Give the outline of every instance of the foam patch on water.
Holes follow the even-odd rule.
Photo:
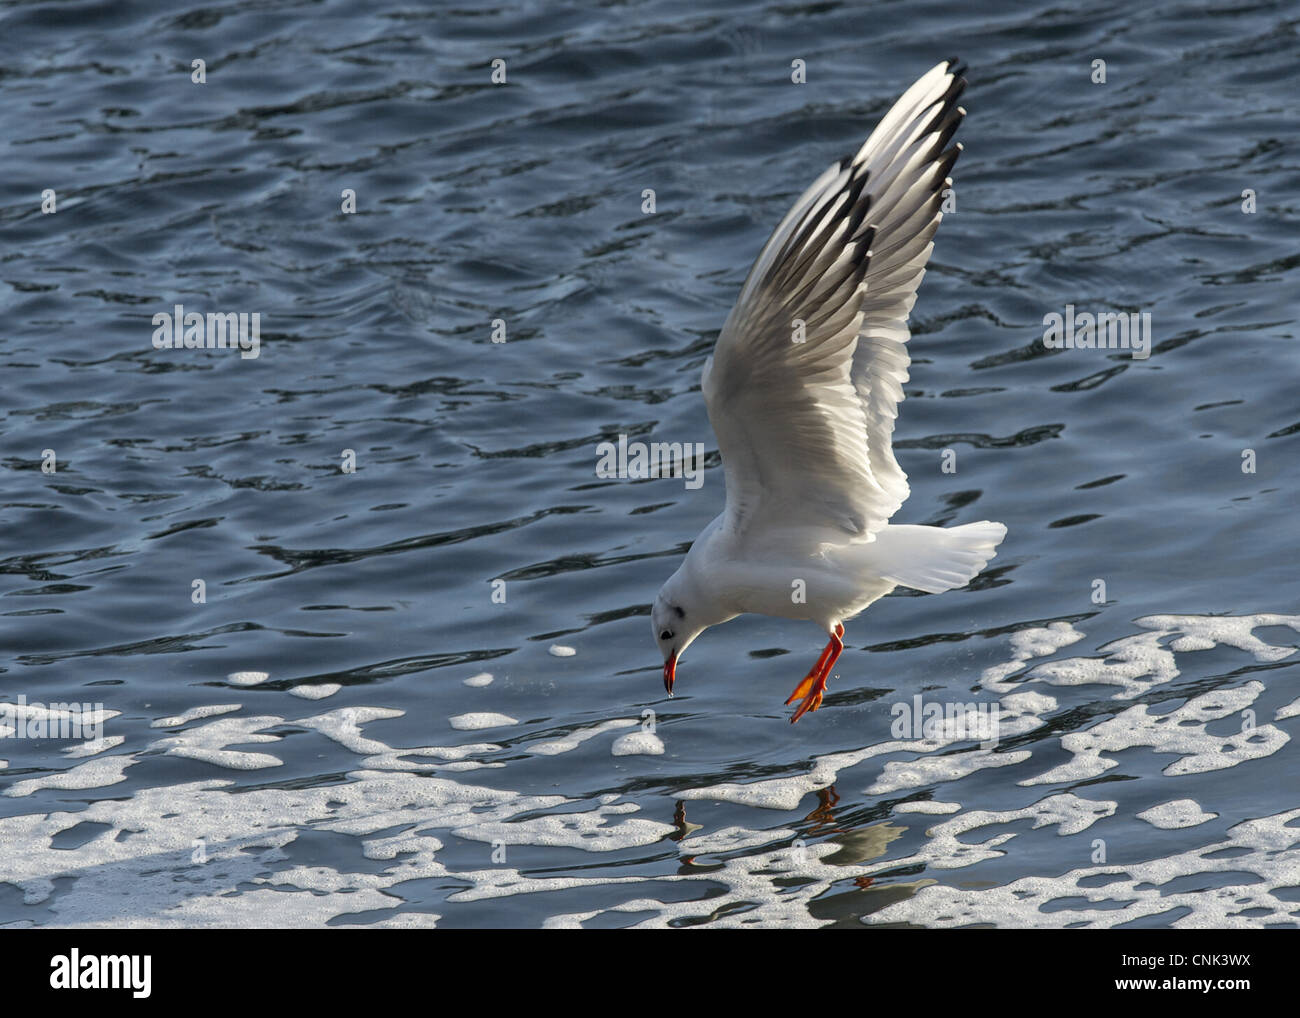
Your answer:
[[[946,814],[958,812],[961,808],[960,803],[934,800],[915,800],[896,804],[893,808],[895,813]]]
[[[865,792],[871,795],[880,795],[947,782],[956,781],[980,770],[1010,766],[1026,761],[1032,755],[1027,750],[998,753],[987,750],[976,750],[960,753],[934,756],[907,762],[890,761],[885,764],[880,776]]]
[[[282,759],[267,753],[258,753],[227,749],[229,745],[280,742],[279,735],[261,734],[263,729],[282,723],[282,718],[270,716],[231,718],[210,722],[159,740],[150,746],[150,750],[161,750],[168,754],[202,761],[222,767],[239,770],[251,770],[282,766]]]
[[[67,731],[81,731],[90,726],[102,730],[105,723],[113,718],[120,716],[121,712],[96,706],[84,711],[78,707],[70,709],[67,704],[47,706],[43,704],[0,701],[4,705],[1,714],[14,724],[0,725],[0,736],[13,737],[21,730],[29,733],[29,737],[42,738],[48,737],[45,733],[58,730]],[[43,734],[33,735],[33,730],[38,730]]]
[[[1147,747],[1160,754],[1176,754],[1180,757],[1162,769],[1167,777],[1224,769],[1246,761],[1271,756],[1290,740],[1288,735],[1271,724],[1249,727],[1241,732],[1220,736],[1206,732],[1206,724],[1238,713],[1249,707],[1265,689],[1260,681],[1250,681],[1239,687],[1202,694],[1169,714],[1153,715],[1147,705],[1137,705],[1108,720],[1084,730],[1061,736],[1061,748],[1074,755],[1072,760],[1032,778],[1020,781],[1022,785],[1079,781],[1093,778],[1118,765],[1118,761],[1104,757],[1104,753]]]
[[[1216,818],[1218,814],[1203,811],[1195,800],[1183,799],[1160,804],[1136,814],[1137,817],[1162,830],[1182,829],[1199,825]]]
[[[1152,632],[1122,638],[1099,648],[1105,656],[1098,658],[1077,658],[1041,664],[1030,670],[1028,681],[1044,682],[1057,686],[1073,686],[1094,684],[1120,686],[1114,699],[1130,699],[1157,685],[1169,682],[1179,675],[1173,653],[1159,643],[1165,632]]]
[[[599,806],[587,812],[557,814],[509,822],[483,822],[453,830],[454,836],[495,845],[525,845],[574,848],[589,852],[606,852],[655,844],[676,830],[672,825],[656,821],[632,818],[611,825],[609,818],[637,812],[639,807],[631,802]]]
[[[478,730],[496,727],[513,726],[519,724],[518,720],[507,715],[490,712],[472,712],[454,716],[448,719],[452,728],[459,730]]]
[[[227,677],[227,681],[236,686],[252,687],[266,682],[270,677],[269,673],[260,671],[238,671],[230,673]]]
[[[1284,626],[1300,632],[1300,616],[1263,613],[1241,616],[1151,615],[1135,620],[1150,632],[1120,638],[1099,648],[1102,657],[1078,657],[1036,664],[1018,683],[1005,680],[1023,669],[1030,658],[1046,656],[1083,637],[1067,623],[1053,623],[1048,627],[1023,630],[1011,636],[1012,660],[986,669],[981,678],[982,687],[994,692],[1011,692],[1026,682],[1041,682],[1058,686],[1111,685],[1120,687],[1113,699],[1131,699],[1180,676],[1174,654],[1211,649],[1220,645],[1245,650],[1261,662],[1282,661],[1296,652],[1296,647],[1271,645],[1253,634],[1254,628]]]
[[[1295,717],[1300,716],[1300,698],[1297,699],[1286,705],[1277,709],[1275,713],[1274,720],[1278,721]]]
[[[549,647],[549,652],[552,656],[561,657],[570,657],[576,655],[577,652],[575,648],[568,646],[555,644]]]
[[[944,718],[930,738],[895,739],[860,750],[817,757],[807,774],[743,783],[725,783],[679,790],[675,796],[685,800],[717,800],[775,810],[795,810],[806,795],[831,787],[840,773],[875,757],[899,753],[932,754],[971,739],[971,733],[981,733],[980,726],[960,723],[958,717]],[[954,781],[980,770],[1009,766],[1028,760],[1030,751],[998,752],[988,748],[904,762],[887,761],[879,779],[867,790],[868,794],[881,794],[944,781]],[[998,710],[998,738],[1005,738],[1034,730],[1044,724],[1034,709],[1053,710],[1057,701],[1040,693],[1005,698],[1010,707]]]
[[[482,761],[479,757],[497,752],[502,748],[496,744],[477,743],[461,746],[423,746],[399,748],[362,733],[361,725],[374,721],[403,717],[405,712],[388,708],[350,707],[298,720],[296,724],[313,729],[352,752],[363,756],[362,767],[378,770],[400,770],[424,772],[436,770],[459,771],[502,766],[502,764]],[[410,757],[447,761],[443,763],[421,762]]]
[[[1253,634],[1253,629],[1261,627],[1288,627],[1300,634],[1300,615],[1285,615],[1262,613],[1242,616],[1151,615],[1137,619],[1137,624],[1157,630],[1162,634],[1184,634],[1170,642],[1171,649],[1177,652],[1211,649],[1219,645],[1237,648],[1252,654],[1259,662],[1281,661],[1295,653],[1297,648],[1268,644]]]
[[[494,680],[493,674],[483,672],[462,680],[464,685],[473,688],[483,688],[489,686]]]
[[[1010,640],[1012,655],[1009,661],[986,669],[981,676],[981,684],[984,688],[996,693],[1012,692],[1018,687],[1003,680],[1021,670],[1028,661],[1037,657],[1046,657],[1063,647],[1083,639],[1084,634],[1076,630],[1071,623],[1055,622],[1045,627],[1031,627],[1013,633]]]
[[[682,856],[718,855],[746,850],[792,839],[798,836],[797,830],[789,828],[778,828],[771,830],[753,830],[741,827],[731,826],[709,834],[690,837],[680,841],[678,846]]]
[[[343,687],[339,684],[333,683],[326,683],[322,684],[309,684],[293,686],[287,691],[292,695],[301,698],[315,700],[327,698],[334,695]]]
[[[952,869],[961,868],[1006,854],[998,849],[1016,836],[1013,832],[998,834],[980,843],[968,844],[959,837],[985,827],[1027,820],[1032,821],[1031,830],[1055,824],[1059,836],[1076,834],[1087,829],[1100,819],[1113,815],[1118,805],[1112,801],[1094,801],[1064,792],[1019,810],[995,811],[974,810],[961,814],[926,831],[930,840],[921,850],[897,865],[912,866],[923,861],[933,869]]]
[[[561,738],[531,744],[528,748],[530,753],[550,756],[572,751],[588,740],[610,731],[635,727],[640,723],[633,719],[616,719],[594,726],[575,730]]]
[[[34,778],[17,781],[5,790],[5,796],[24,797],[45,789],[87,789],[104,787],[126,781],[125,770],[135,759],[130,755],[117,755],[80,764],[63,771],[55,772]]]
[[[647,755],[661,755],[666,751],[663,742],[656,734],[644,731],[637,731],[621,736],[613,742],[610,753],[614,756]]]
[[[539,797],[458,784],[444,779],[396,773],[362,771],[350,773],[348,783],[305,789],[264,788],[230,795],[230,781],[207,781],[141,790],[125,802],[102,800],[79,812],[0,818],[0,840],[16,847],[0,860],[0,879],[22,889],[29,905],[44,901],[53,891],[52,877],[71,871],[80,875],[74,887],[51,905],[63,922],[81,925],[132,925],[132,917],[151,916],[150,925],[319,925],[339,915],[371,909],[391,910],[396,900],[384,891],[403,880],[447,875],[430,851],[410,855],[380,874],[349,874],[321,867],[280,867],[284,849],[304,827],[362,836],[400,825],[451,827],[463,823],[487,823],[565,802],[560,796]],[[73,850],[54,848],[52,838],[85,822],[105,824],[111,829]],[[243,885],[258,888],[227,899]],[[306,890],[314,894],[283,894],[283,889]],[[201,862],[196,862],[195,841],[202,844]],[[407,845],[420,844],[410,835]]]
[[[125,741],[125,736],[109,736],[77,743],[62,750],[63,754],[70,758],[79,758],[97,755],[122,745]]]
[[[198,706],[185,711],[181,714],[151,721],[151,727],[160,728],[178,727],[192,721],[239,711],[243,708],[241,704],[224,704],[216,705]]]
[[[885,907],[865,919],[870,923],[907,922],[945,928],[988,923],[1004,927],[1115,927],[1149,917],[1188,911],[1170,922],[1174,928],[1246,928],[1274,925],[1295,926],[1295,902],[1275,897],[1272,889],[1296,886],[1300,828],[1288,825],[1300,818],[1300,809],[1237,824],[1228,831],[1226,840],[1148,862],[1078,868],[1060,877],[1023,877],[1000,887],[974,889],[935,885],[920,889],[912,899]],[[1177,878],[1219,873],[1243,873],[1258,879],[1243,883],[1239,881],[1202,891],[1165,892],[1161,888]],[[1098,884],[1105,876],[1115,879]]]

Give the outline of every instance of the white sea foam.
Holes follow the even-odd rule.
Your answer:
[[[325,683],[321,684],[308,684],[293,686],[287,691],[292,695],[301,698],[315,700],[327,698],[334,695],[343,687],[339,684],[333,683]]]
[[[448,719],[452,728],[459,730],[476,730],[517,725],[519,721],[507,715],[490,712],[471,712],[452,717]]]
[[[1242,784],[1269,780],[1266,762],[1289,738],[1277,724],[1300,715],[1286,667],[1246,678],[1216,662],[1213,689],[1202,684],[1180,699],[1172,686],[1162,701],[1125,706],[1105,697],[1155,689],[1197,666],[1195,652],[1208,640],[1269,663],[1287,662],[1291,649],[1256,640],[1254,628],[1285,625],[1297,617],[1260,615],[1233,620],[1156,615],[1143,620],[1150,632],[1113,641],[1096,656],[1033,663],[1080,638],[1066,626],[1013,634],[1014,680],[998,693],[1000,736],[1018,741],[989,751],[945,726],[933,739],[891,739],[801,762],[799,748],[763,747],[764,760],[786,761],[785,774],[689,787],[680,796],[807,813],[803,822],[705,805],[674,816],[674,795],[613,792],[578,800],[470,782],[458,771],[484,768],[496,785],[509,784],[517,770],[595,738],[642,736],[634,719],[617,718],[513,738],[509,751],[493,743],[404,747],[383,734],[387,724],[418,732],[417,719],[385,706],[346,708],[305,717],[233,716],[232,704],[197,707],[153,724],[169,731],[58,770],[37,772],[7,785],[9,797],[35,797],[31,813],[0,818],[0,882],[18,887],[29,904],[43,904],[42,924],[99,926],[434,925],[451,909],[490,908],[501,898],[599,889],[600,905],[575,909],[571,893],[544,924],[569,928],[601,920],[651,928],[701,922],[722,927],[817,927],[833,922],[819,903],[835,898],[837,914],[862,914],[865,922],[931,925],[1112,926],[1139,920],[1190,927],[1293,925],[1300,858],[1300,810],[1233,823],[1226,836],[1207,824],[1200,848],[1182,848],[1209,820],[1240,817]],[[244,786],[216,778],[150,788],[134,777],[162,752],[231,775],[229,768],[276,768],[282,751],[252,752],[289,739],[300,745],[295,760],[326,755],[343,780]],[[295,843],[307,832],[356,838],[366,865],[322,861]],[[894,818],[865,824],[852,818],[904,791],[943,783],[941,799],[916,798],[894,805]],[[1073,731],[1038,734],[1081,704],[1103,712]],[[408,888],[444,887],[433,909],[408,903]],[[1142,793],[1135,819],[1098,793]],[[1198,774],[1245,766],[1234,782],[1197,783]],[[1099,846],[1125,844],[1123,865],[1096,862]],[[1047,681],[1085,673],[1120,679],[1101,684]],[[1077,783],[1115,770],[1131,780],[1120,784]],[[994,859],[1023,876],[981,876]],[[641,863],[679,852],[680,868]],[[1034,849],[1042,835],[1062,839],[1052,853]],[[873,732],[887,733],[890,717],[874,713]],[[996,790],[999,808],[980,808],[988,789]],[[65,838],[84,823],[87,838]]]
[[[43,789],[87,789],[104,787],[126,781],[124,770],[134,762],[134,756],[126,754],[96,759],[71,767],[66,770],[17,781],[5,790],[5,795],[13,797],[24,797]]]
[[[150,749],[161,750],[169,755],[185,757],[232,769],[251,770],[282,766],[283,761],[270,754],[227,749],[231,745],[280,742],[280,735],[261,734],[262,730],[282,722],[282,718],[271,716],[227,718],[198,726],[161,739],[151,745]]]
[[[1054,622],[1045,627],[1031,627],[1013,633],[1010,640],[1012,656],[1008,662],[990,667],[984,671],[981,677],[981,684],[984,688],[997,693],[1013,692],[1018,686],[1003,680],[1021,670],[1028,661],[1036,657],[1044,657],[1083,638],[1085,634],[1078,631],[1069,623]]]
[[[755,848],[796,837],[797,832],[789,828],[778,828],[771,830],[753,830],[741,827],[731,826],[708,834],[689,837],[679,842],[678,847],[683,856],[715,855]]]
[[[1239,732],[1221,736],[1206,731],[1207,723],[1228,717],[1248,708],[1265,688],[1258,680],[1243,685],[1200,695],[1169,714],[1153,715],[1145,704],[1137,705],[1095,726],[1061,736],[1060,747],[1074,755],[1073,759],[1034,777],[1021,780],[1022,785],[1079,781],[1093,778],[1119,765],[1118,761],[1104,757],[1104,753],[1147,747],[1160,754],[1178,754],[1180,758],[1168,764],[1162,771],[1168,777],[1229,768],[1245,761],[1263,758],[1276,752],[1289,741],[1289,735],[1270,724],[1245,727]]]
[[[1028,680],[1048,683],[1056,686],[1103,685],[1120,686],[1114,699],[1130,699],[1157,685],[1171,681],[1179,675],[1173,653],[1161,645],[1160,640],[1168,633],[1152,632],[1121,638],[1099,648],[1103,656],[1096,658],[1077,658],[1048,662],[1036,666],[1029,672]]]
[[[238,711],[242,709],[242,704],[224,704],[199,706],[186,710],[182,714],[158,719],[151,722],[151,727],[158,728],[165,728],[178,727],[191,721]]]
[[[1172,650],[1179,652],[1209,649],[1220,645],[1238,648],[1250,653],[1259,661],[1266,662],[1283,660],[1296,652],[1296,647],[1269,644],[1253,634],[1253,629],[1261,627],[1288,627],[1300,634],[1300,615],[1260,614],[1236,616],[1151,615],[1137,619],[1137,624],[1154,629],[1166,635],[1176,633],[1184,634],[1170,643]]]
[[[1275,713],[1274,720],[1278,721],[1295,717],[1300,716],[1300,697],[1288,704],[1278,708]]]
[[[647,755],[662,755],[665,751],[664,744],[658,735],[645,731],[636,731],[621,736],[613,742],[610,753],[614,756]]]
[[[1006,927],[1113,927],[1168,914],[1174,927],[1211,929],[1295,925],[1294,902],[1274,895],[1275,888],[1294,888],[1297,882],[1300,828],[1288,825],[1300,818],[1300,809],[1237,824],[1228,831],[1226,840],[1146,862],[1076,868],[1059,877],[1028,876],[992,888],[963,888],[937,884],[919,890],[913,898],[887,906],[864,920],[870,923],[908,922],[941,927],[991,924]],[[1230,880],[1209,890],[1168,891],[1163,888],[1178,877],[1244,873],[1252,878],[1245,882]]]
[[[80,758],[94,756],[120,746],[125,743],[125,736],[110,736],[82,742],[76,742],[62,750],[63,754],[70,758]]]
[[[960,803],[934,800],[914,800],[908,802],[898,803],[893,808],[895,813],[946,814],[958,812],[961,808]]]
[[[929,754],[969,740],[960,726],[945,723],[931,738],[892,740],[859,750],[817,757],[807,774],[742,783],[724,783],[680,790],[675,793],[679,798],[723,801],[775,810],[796,810],[805,795],[834,785],[840,772],[857,766],[874,757],[900,753]],[[1029,758],[1030,751],[1001,752],[982,749],[963,753],[951,754],[929,760],[889,761],[868,794],[880,794],[964,777],[977,770],[1014,765]],[[1044,722],[1033,712],[1035,708],[1050,710],[1057,704],[1053,698],[1038,694],[1016,698],[1008,697],[1012,709],[999,712],[999,737],[1007,737],[1037,728]]]
[[[606,852],[654,844],[676,830],[671,824],[641,819],[625,819],[616,824],[610,824],[609,818],[639,811],[639,807],[631,802],[597,806],[594,810],[576,813],[565,813],[508,822],[482,822],[452,830],[456,837],[493,844],[547,846],[575,848],[590,852]]]
[[[1197,802],[1191,799],[1180,799],[1157,805],[1136,814],[1137,817],[1160,829],[1180,829],[1199,825],[1216,818],[1218,814],[1203,811]]]
[[[232,685],[249,687],[258,685],[267,681],[270,677],[269,673],[260,671],[238,671],[228,674],[227,679]]]
[[[878,779],[866,790],[867,794],[882,795],[918,787],[960,780],[978,770],[1011,766],[1029,759],[1030,751],[1000,752],[981,749],[958,753],[930,756],[907,762],[887,761]]]
[[[27,726],[44,725],[52,732],[59,729],[79,732],[87,728],[102,729],[106,722],[121,715],[121,711],[105,709],[101,706],[87,705],[89,709],[81,710],[79,704],[68,709],[69,705],[55,707],[35,702],[31,703],[2,701],[0,705],[0,715]],[[6,724],[0,727],[0,735],[11,738],[16,730],[13,726]]]
[[[577,729],[560,738],[534,743],[528,746],[528,751],[534,754],[550,756],[572,751],[586,741],[609,731],[624,729],[637,726],[639,722],[633,719],[615,719],[591,727]]]

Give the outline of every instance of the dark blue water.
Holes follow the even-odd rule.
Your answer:
[[[1296,6],[1283,3],[1130,5],[734,4],[407,6],[379,4],[14,4],[0,14],[3,434],[0,528],[0,703],[1,925],[827,925],[1295,925],[1300,874],[1297,730],[1296,490],[1300,483],[1295,296],[1300,280]],[[1010,532],[989,569],[966,589],[937,596],[895,592],[853,623],[824,708],[791,727],[783,700],[824,642],[810,625],[746,616],[695,643],[667,700],[646,615],[655,592],[724,497],[698,373],[755,254],[795,197],[833,160],[853,150],[910,81],[953,52],[971,64],[955,192],[912,318],[912,372],[895,439],[913,494],[895,521],[944,524],[1000,519]],[[960,739],[894,743],[893,707],[914,697],[1001,706],[1007,720],[996,748]],[[1043,348],[1043,316],[1065,308],[1150,312],[1153,354]],[[702,443],[711,454],[703,482],[598,479],[596,445],[617,438]],[[152,316],[180,305],[197,312],[260,314],[260,352],[154,349]],[[19,704],[102,703],[103,742],[47,737]],[[1173,801],[1177,822],[1137,816]]]

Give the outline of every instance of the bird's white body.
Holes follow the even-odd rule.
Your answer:
[[[830,634],[830,645],[793,696],[806,696],[794,719],[820,705],[827,675],[842,647],[843,623],[900,584],[933,593],[965,585],[993,556],[1006,527],[985,521],[949,528],[892,524],[888,521],[909,495],[906,477],[893,455],[892,434],[908,373],[907,320],[933,246],[949,171],[961,146],[946,147],[965,112],[955,103],[966,83],[950,60],[923,75],[895,104],[858,152],[828,168],[793,205],[758,256],[702,374],[701,385],[724,464],[726,508],[698,537],[680,568],[663,586],[651,612],[656,637],[665,656],[665,685],[672,690],[676,661],[702,630],[746,612],[813,621]]]
[[[952,528],[887,524],[871,542],[809,545],[796,530],[776,530],[755,539],[729,530],[725,513],[715,518],[697,538],[681,567],[665,587],[669,604],[684,600],[700,606],[702,628],[748,613],[816,622],[827,633],[837,624],[852,619],[900,584],[935,593],[965,584],[985,566],[1006,531],[1002,524],[983,522]]]

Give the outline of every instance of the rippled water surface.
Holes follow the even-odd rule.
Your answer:
[[[1300,625],[1295,562],[1300,404],[1296,389],[1298,25],[1294,4],[800,4],[420,5],[183,3],[11,4],[0,15],[3,431],[0,450],[0,925],[1215,925],[1296,925],[1300,912]],[[896,591],[853,622],[823,709],[791,727],[783,700],[824,642],[812,625],[751,616],[710,631],[690,649],[668,700],[646,615],[657,588],[723,501],[722,476],[697,379],[756,251],[799,192],[831,161],[854,149],[906,85],[953,52],[970,63],[954,214],[945,218],[913,318],[913,365],[895,441],[913,491],[897,522],[1005,521],[1010,533],[987,570],[965,589],[938,596]],[[1043,349],[1042,318],[1065,307],[1150,311],[1153,354]],[[174,308],[261,314],[261,353],[154,349],[152,316]],[[598,479],[596,445],[617,436],[705,444],[704,481]],[[918,697],[1000,710],[1001,739],[987,748],[951,728],[899,740],[894,708]],[[54,702],[102,704],[102,741],[31,738]]]

